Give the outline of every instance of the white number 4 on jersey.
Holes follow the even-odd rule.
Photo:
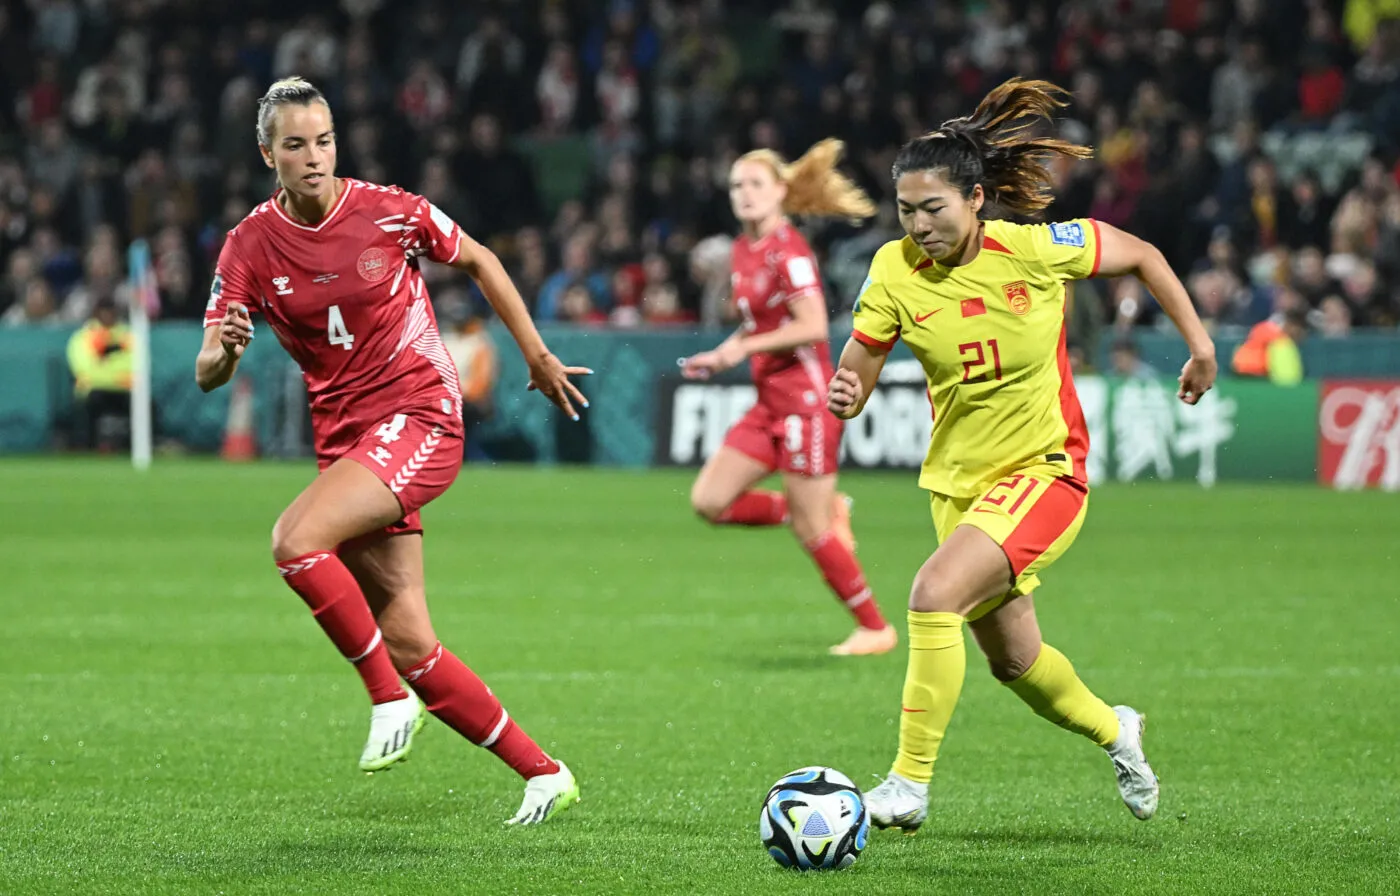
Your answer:
[[[354,335],[347,331],[344,319],[338,305],[331,305],[328,310],[328,339],[330,344],[334,346],[341,346],[348,351],[353,349]]]
[[[381,425],[375,434],[384,444],[389,444],[400,440],[400,434],[406,423],[406,414],[396,414],[391,420]]]

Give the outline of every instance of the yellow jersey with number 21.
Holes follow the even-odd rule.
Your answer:
[[[909,237],[885,244],[876,254],[854,310],[854,339],[887,352],[902,337],[924,369],[933,413],[932,438],[918,484],[933,492],[958,497],[977,496],[998,480],[1026,466],[1048,466],[1084,484],[1088,434],[1069,370],[1065,340],[1066,281],[1092,277],[1097,271],[1100,252],[1097,224],[1091,218],[1048,224],[1022,225],[1000,220],[985,221],[982,249],[970,263],[950,268],[927,258]]]

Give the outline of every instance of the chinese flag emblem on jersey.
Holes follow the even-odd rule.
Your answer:
[[[1024,281],[1018,281],[1003,285],[1003,292],[1013,313],[1023,315],[1029,311],[1031,304],[1028,284]]]
[[[980,297],[961,300],[961,316],[965,318],[985,314],[986,310],[984,300]]]

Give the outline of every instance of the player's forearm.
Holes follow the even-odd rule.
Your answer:
[[[741,327],[734,331],[722,341],[716,350],[722,349],[731,345],[739,345],[745,334],[745,330]]]
[[[220,344],[209,348],[202,349],[197,356],[196,365],[196,380],[201,390],[207,393],[229,382],[236,371],[238,359],[224,350]]]
[[[478,285],[497,316],[511,334],[525,358],[537,357],[546,353],[547,349],[523,299],[501,263],[494,253],[483,252],[482,256],[469,272]]]
[[[859,415],[876,387],[886,356],[883,352],[878,352],[853,338],[847,341],[838,363],[838,369],[848,370],[856,374],[861,384],[859,401],[846,412],[836,414],[843,419],[851,419]]]
[[[1213,342],[1201,321],[1184,286],[1177,277],[1160,251],[1150,245],[1135,273],[1138,278],[1155,298],[1181,334],[1194,358],[1214,358],[1215,352]]]
[[[747,355],[763,353],[788,351],[806,345],[810,345],[823,341],[827,335],[827,326],[825,322],[811,323],[792,321],[766,333],[739,336],[739,342]]]

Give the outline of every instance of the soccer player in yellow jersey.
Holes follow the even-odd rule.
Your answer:
[[[929,491],[939,546],[914,576],[909,605],[909,661],[903,693],[898,753],[889,776],[865,796],[875,824],[913,832],[925,821],[933,763],[960,693],[965,671],[964,622],[969,625],[995,676],[1043,718],[1098,743],[1112,760],[1121,797],[1135,816],[1147,820],[1157,808],[1158,782],[1142,751],[1143,716],[1128,705],[1111,707],[1087,688],[1064,655],[1042,642],[1032,601],[1039,574],[1070,547],[1083,522],[1088,496],[1085,463],[1089,440],[1065,352],[1067,282],[1095,276],[1137,276],[1182,332],[1191,354],[1180,376],[1180,400],[1194,405],[1217,375],[1214,348],[1180,282],[1156,248],[1109,225],[1089,220],[1024,225],[996,219],[1005,214],[1033,215],[1049,205],[1050,156],[1088,157],[1090,149],[1032,134],[1062,104],[1063,91],[1047,82],[1012,79],[992,91],[972,113],[904,145],[893,166],[899,216],[907,236],[878,250],[854,312],[854,331],[827,391],[830,410],[846,420],[859,414],[896,339],[904,339],[926,372],[935,423],[919,484]]]

